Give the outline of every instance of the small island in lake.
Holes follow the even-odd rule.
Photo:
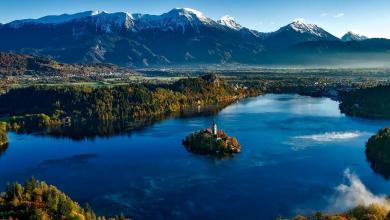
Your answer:
[[[204,129],[190,134],[183,141],[184,146],[186,147],[188,151],[195,153],[201,154],[220,155],[227,155],[236,153],[240,153],[241,147],[236,138],[230,137],[224,132],[222,130],[218,130],[217,125],[214,121],[211,128]]]

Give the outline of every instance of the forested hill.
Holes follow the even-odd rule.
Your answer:
[[[0,192],[0,219],[66,219],[95,220],[123,220],[128,219],[121,215],[119,216],[109,217],[97,216],[89,205],[87,203],[85,208],[81,207],[78,203],[74,201],[64,193],[54,186],[41,181],[38,181],[32,177],[23,184],[17,182],[9,184],[5,187],[5,192]]]
[[[46,58],[29,55],[25,55],[9,53],[0,53],[0,77],[8,76],[29,75],[43,75],[41,76],[59,75],[63,76],[70,75],[81,75],[99,73],[126,72],[132,72],[128,69],[120,68],[114,65],[110,64],[92,64],[88,65],[68,64],[60,63],[56,61]]]
[[[30,125],[33,127],[42,127],[61,124],[66,121],[76,124],[87,122],[128,120],[139,119],[170,114],[179,112],[193,106],[206,106],[211,104],[228,103],[250,94],[250,90],[237,86],[233,86],[213,75],[206,75],[198,78],[189,78],[180,80],[170,85],[159,86],[137,85],[125,85],[110,87],[100,87],[96,88],[90,87],[34,87],[14,89],[5,94],[0,97],[0,115],[17,116],[20,117],[11,117],[9,122],[15,128],[20,126],[25,127]]]
[[[345,94],[343,95],[341,100],[340,107],[341,111],[346,114],[351,116],[355,116],[373,118],[390,118],[390,85],[384,85],[382,86],[378,86],[376,87],[359,89]]]

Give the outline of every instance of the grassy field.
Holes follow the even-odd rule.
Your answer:
[[[132,76],[134,77],[122,78],[112,78],[89,80],[91,79],[85,80],[82,79],[69,81],[69,79],[43,80],[28,80],[24,79],[15,81],[11,83],[6,86],[7,89],[14,89],[32,86],[54,86],[58,87],[58,86],[62,87],[73,86],[85,86],[97,88],[98,87],[106,87],[123,85],[132,84],[169,84],[184,77],[177,77],[165,76],[167,77],[159,76],[154,77],[152,76]]]

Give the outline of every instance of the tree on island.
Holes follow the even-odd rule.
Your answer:
[[[217,130],[217,125],[214,121],[211,128],[204,129],[193,133],[187,136],[183,142],[184,145],[188,151],[195,153],[201,154],[220,155],[227,155],[236,153],[240,153],[241,147],[236,138],[232,137],[229,137],[226,133],[221,130]]]

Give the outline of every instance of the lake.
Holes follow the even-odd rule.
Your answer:
[[[375,201],[390,193],[390,184],[381,176],[372,171],[364,153],[366,140],[379,129],[388,125],[388,121],[362,119],[347,117],[339,112],[338,103],[327,98],[317,98],[295,95],[269,95],[243,100],[225,108],[216,115],[168,119],[135,131],[130,134],[76,141],[66,138],[9,133],[10,144],[8,148],[0,157],[0,182],[3,190],[6,182],[23,181],[32,176],[56,186],[82,205],[88,202],[98,214],[113,215],[122,213],[138,219],[274,219],[280,216],[290,217],[298,213],[311,213],[317,210],[321,210],[333,212],[349,208],[361,201]],[[189,153],[181,144],[182,139],[191,132],[210,126],[213,120],[228,134],[237,138],[242,146],[242,152],[230,158],[219,159]]]

